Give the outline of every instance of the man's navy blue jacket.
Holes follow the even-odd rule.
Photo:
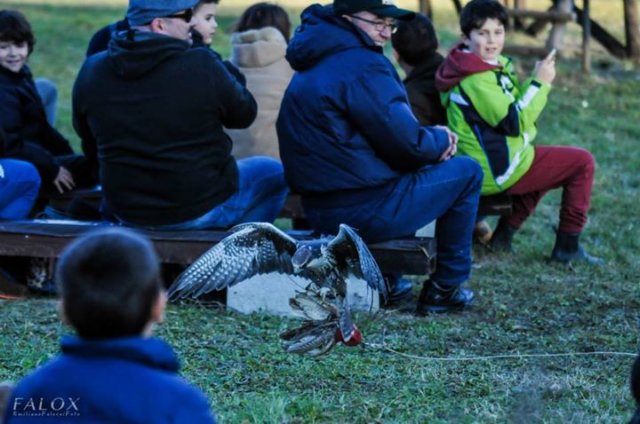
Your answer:
[[[425,165],[436,162],[449,145],[446,131],[421,126],[411,111],[403,84],[393,66],[368,36],[347,20],[334,15],[331,6],[309,6],[302,14],[302,24],[297,30],[287,50],[287,59],[296,72],[284,96],[277,125],[281,156],[285,170],[287,181],[293,190],[302,194],[304,199],[322,198],[325,207],[346,206],[344,202],[357,202],[357,190],[390,186],[403,174],[414,172]]]

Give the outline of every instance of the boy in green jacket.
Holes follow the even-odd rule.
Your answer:
[[[501,55],[504,46],[507,10],[496,0],[472,0],[462,9],[460,21],[464,41],[452,49],[437,73],[436,84],[447,112],[449,127],[459,135],[459,152],[477,160],[483,168],[484,176],[481,194],[488,195],[503,192],[510,194],[513,200],[513,213],[500,219],[491,241],[494,250],[511,251],[513,235],[533,211],[540,200],[549,190],[562,187],[563,191],[556,242],[551,255],[551,260],[563,263],[580,260],[599,265],[603,261],[586,253],[579,243],[579,237],[587,221],[595,164],[591,153],[584,149],[567,146],[534,146],[533,142],[537,133],[536,122],[544,107],[556,73],[554,51],[536,65],[531,77],[521,85],[515,76],[511,59]]]

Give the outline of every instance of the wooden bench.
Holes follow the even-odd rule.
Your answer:
[[[13,257],[45,257],[56,258],[67,244],[79,235],[94,228],[111,224],[104,222],[98,222],[43,220],[0,222],[0,256]],[[428,275],[435,270],[436,256],[436,240],[431,237],[415,237],[369,244],[371,250],[383,272],[413,275]],[[190,264],[207,250],[229,234],[224,231],[186,231],[180,232],[140,231],[152,240],[162,262],[169,264]],[[295,238],[300,240],[311,239],[313,235],[308,226],[299,195],[290,194],[279,217],[291,219],[293,230],[288,232]],[[64,212],[70,205],[74,198],[79,198],[97,208],[103,196],[99,188],[72,191],[61,195],[51,195],[46,199],[50,206]],[[511,198],[505,195],[482,197],[479,213],[485,215],[503,215],[511,212]]]
[[[80,235],[97,227],[113,225],[105,222],[88,222],[60,220],[26,220],[23,221],[0,222],[0,256],[13,257],[38,257],[57,258],[68,243]],[[372,243],[368,245],[373,255],[384,273],[399,273],[413,275],[429,275],[435,268],[435,240],[431,238],[410,238],[378,243]],[[223,231],[193,231],[171,232],[137,230],[151,239],[163,263],[189,264],[230,233]],[[293,230],[287,232],[298,240],[306,240],[315,238],[310,231]]]
[[[70,206],[74,199],[78,198],[97,209],[102,198],[102,193],[99,187],[76,190],[62,194],[49,194],[45,199],[50,206],[60,211],[66,211]],[[512,207],[511,197],[503,193],[489,196],[482,196],[480,201],[478,215],[507,215],[511,213]],[[287,198],[279,217],[291,219],[293,228],[298,229],[305,229],[309,228],[302,204],[300,195],[291,192]]]

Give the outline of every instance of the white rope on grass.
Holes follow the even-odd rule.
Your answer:
[[[384,343],[368,343],[364,342],[365,347],[386,351],[406,358],[419,360],[441,362],[483,361],[501,359],[520,359],[541,358],[564,357],[587,356],[610,356],[637,357],[636,353],[609,351],[577,352],[556,353],[522,354],[518,353],[514,354],[503,354],[480,356],[463,356],[439,357],[421,356],[400,352],[388,346]]]

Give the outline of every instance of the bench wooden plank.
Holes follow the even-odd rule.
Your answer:
[[[58,257],[65,246],[77,236],[100,226],[107,226],[112,224],[91,222],[44,220],[35,220],[31,221],[0,222],[0,256]],[[428,275],[435,270],[436,244],[434,238],[412,238],[367,244],[384,273],[399,273],[413,275]],[[223,231],[206,231],[166,232],[137,230],[152,240],[160,258],[163,263],[174,263],[189,264],[230,233]],[[299,240],[314,239],[313,234],[309,231],[292,231],[290,235]]]
[[[49,193],[46,197],[50,205],[62,211],[66,210],[74,198],[79,198],[92,205],[97,208],[99,206],[102,196],[100,186],[91,188],[74,190],[63,194]],[[503,193],[494,195],[481,197],[479,205],[479,215],[507,215],[511,213],[512,207],[511,196]],[[291,219],[295,229],[308,229],[308,226],[300,195],[294,193],[290,193],[287,198],[279,217]]]

